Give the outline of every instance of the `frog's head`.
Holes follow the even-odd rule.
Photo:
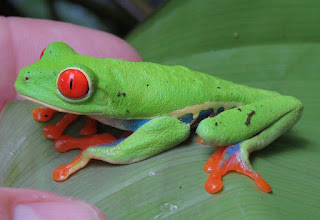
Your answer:
[[[18,77],[15,83],[15,89],[19,95],[27,99],[58,111],[78,114],[108,116],[112,116],[112,109],[105,90],[97,89],[99,78],[89,66],[94,66],[94,62],[100,62],[101,59],[83,56],[78,54],[70,47],[64,43],[60,42],[54,42],[49,45],[42,53],[39,61],[31,65],[20,70]]]

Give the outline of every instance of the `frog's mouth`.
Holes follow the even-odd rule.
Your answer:
[[[74,114],[79,115],[83,115],[84,113],[77,112],[68,110],[54,106],[44,102],[38,100],[25,95],[23,95],[19,93],[18,94],[19,96],[27,100],[31,101],[35,103],[40,104],[46,107],[54,110],[60,112]],[[97,113],[89,113],[92,114],[99,114]]]

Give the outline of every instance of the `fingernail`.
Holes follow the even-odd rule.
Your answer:
[[[49,220],[53,219],[66,220],[74,219],[81,220],[98,220],[100,219],[98,210],[92,206],[84,202],[76,201],[65,201],[61,202],[44,202],[34,203],[20,204],[15,206],[13,215],[15,220]]]

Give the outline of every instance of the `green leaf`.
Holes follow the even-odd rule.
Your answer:
[[[204,147],[196,142],[194,134],[186,142],[173,149],[141,162],[130,165],[112,165],[97,161],[92,161],[89,166],[75,174],[67,181],[58,183],[51,179],[51,174],[55,167],[70,162],[80,151],[72,151],[61,154],[54,150],[52,141],[43,138],[42,129],[45,124],[33,121],[31,114],[34,104],[18,101],[9,103],[4,109],[0,117],[0,186],[31,188],[50,191],[87,200],[95,204],[106,213],[108,219],[180,219],[209,219],[213,218],[252,219],[315,218],[319,216],[320,200],[320,168],[319,164],[320,146],[320,138],[318,129],[320,106],[319,102],[320,64],[319,24],[320,20],[319,11],[320,3],[316,1],[281,0],[255,1],[234,0],[226,1],[202,0],[176,0],[168,3],[157,13],[137,28],[127,39],[142,55],[145,60],[172,65],[179,64],[229,80],[246,85],[267,89],[294,96],[301,100],[305,107],[304,115],[295,127],[266,148],[251,155],[251,161],[254,168],[272,187],[272,194],[266,194],[259,191],[252,180],[245,176],[233,172],[223,178],[224,186],[223,191],[213,195],[206,192],[203,187],[208,175],[202,171],[205,162],[216,148]],[[80,121],[70,128],[69,132],[75,134],[84,122]]]

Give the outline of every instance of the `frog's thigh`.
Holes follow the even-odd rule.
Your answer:
[[[252,169],[249,159],[249,155],[252,151],[261,149],[265,147],[293,126],[298,121],[301,116],[303,108],[299,101],[290,97],[281,97],[275,101],[281,101],[284,107],[275,112],[270,116],[266,115],[265,119],[261,119],[253,120],[255,115],[252,115],[252,121],[246,125],[248,127],[254,123],[261,122],[263,129],[259,126],[252,133],[248,132],[248,138],[242,137],[243,139],[235,142],[241,142],[233,145],[232,141],[228,144],[225,137],[223,144],[232,146],[219,148],[210,158],[205,165],[205,171],[210,172],[211,173],[205,185],[207,192],[214,193],[220,190],[223,185],[221,179],[228,171],[233,170],[247,175],[253,179],[260,190],[264,192],[270,192],[271,188],[266,181],[261,178],[261,176]],[[211,137],[207,137],[204,128],[200,128],[200,133],[204,136],[199,136],[206,141],[219,142],[220,140],[216,138],[218,136]],[[246,109],[252,110],[251,107],[258,107],[257,102],[256,104],[241,107],[241,112]],[[236,130],[232,130],[232,126],[230,127],[231,133],[226,134],[232,136],[234,131],[237,135]],[[262,108],[268,101],[261,103]],[[229,114],[224,114],[223,118]],[[268,121],[268,123],[263,121],[263,120]],[[226,119],[222,124],[227,121]]]
[[[275,139],[295,124],[300,117],[303,109],[301,102],[293,97],[285,96],[280,96],[273,98],[264,100],[243,106],[222,112],[217,116],[203,120],[199,125],[197,129],[197,133],[199,136],[206,144],[216,146],[222,146],[231,145],[248,139],[260,133],[274,124],[280,124],[281,130],[278,129],[276,133],[273,132],[271,139]],[[287,115],[291,116],[286,117]]]
[[[187,139],[190,133],[190,126],[185,124],[177,119],[167,116],[156,118],[151,120],[142,126],[130,136],[117,145],[113,147],[101,145],[102,146],[89,147],[83,151],[81,155],[69,164],[66,170],[66,165],[61,166],[55,170],[54,175],[56,180],[61,181],[68,179],[69,175],[84,167],[88,163],[90,159],[96,159],[116,164],[127,164],[139,161],[160,153],[177,145]]]
[[[280,136],[287,131],[293,126],[295,125],[302,115],[303,107],[301,104],[300,106],[289,112],[282,117],[274,123],[257,135],[243,142],[242,147],[243,151],[249,152],[248,153],[248,154],[256,150],[259,150],[263,148],[271,143]]]
[[[251,165],[249,161],[249,154],[254,151],[262,149],[267,146],[275,140],[294,125],[299,119],[301,117],[302,111],[302,106],[298,108],[297,108],[292,111],[289,112],[282,117],[277,121],[268,127],[260,133],[257,135],[241,142],[240,143],[240,149],[239,147],[241,157],[243,162],[247,168],[252,169]]]

